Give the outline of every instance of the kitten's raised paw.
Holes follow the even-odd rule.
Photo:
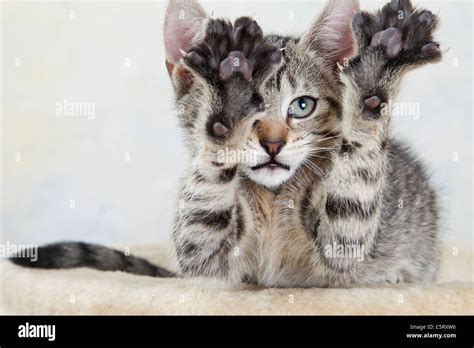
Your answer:
[[[260,111],[263,106],[263,100],[259,94],[259,86],[271,73],[279,67],[283,60],[279,47],[264,38],[263,33],[256,21],[248,17],[240,17],[234,23],[221,19],[210,19],[207,24],[205,34],[202,38],[186,51],[182,52],[184,64],[195,75],[199,75],[206,83],[220,98],[218,105],[214,107],[213,113],[209,117],[206,127],[209,138],[220,144],[224,144],[236,134],[243,119]]]
[[[248,17],[240,17],[233,24],[228,21],[220,19],[211,19],[208,24],[205,35],[202,40],[194,46],[190,48],[188,52],[183,52],[184,60],[189,67],[205,78],[211,81],[217,78],[223,81],[227,81],[233,76],[239,75],[248,81],[263,76],[281,61],[281,54],[277,47],[264,39],[262,31],[256,21]]]
[[[409,64],[419,64],[436,61],[441,58],[441,51],[438,43],[434,42],[433,34],[436,29],[439,22],[438,17],[428,10],[414,9],[409,0],[393,0],[379,11],[373,15],[366,12],[362,12],[356,15],[353,22],[353,27],[359,48],[360,52],[368,47],[377,48],[381,48],[386,55],[388,59],[397,58],[399,63],[404,65]]]

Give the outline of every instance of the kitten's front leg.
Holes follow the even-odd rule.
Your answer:
[[[248,226],[246,219],[246,205],[239,197],[238,193],[239,181],[239,173],[238,164],[223,164],[218,162],[219,155],[215,153],[209,153],[199,156],[194,160],[189,169],[180,193],[177,214],[173,234],[181,272],[185,276],[199,276],[229,278],[233,278],[232,269],[232,258],[241,236]]]
[[[402,78],[406,72],[426,64],[440,61],[442,56],[439,44],[434,41],[433,34],[439,23],[438,17],[428,10],[420,9],[415,9],[409,0],[393,0],[376,13],[372,14],[363,11],[355,15],[352,26],[355,39],[356,54],[343,69],[340,77],[346,86],[344,101],[345,105],[345,114],[349,113],[353,122],[357,122],[360,114],[364,120],[379,119],[382,110],[389,114],[389,109],[381,110],[384,106],[396,96]]]
[[[181,193],[173,235],[182,274],[186,276],[203,276],[224,278],[235,281],[241,281],[242,268],[248,267],[248,259],[243,255],[239,257],[241,250],[237,249],[242,235],[253,228],[249,205],[239,194],[240,167],[239,162],[244,161],[247,155],[243,149],[255,119],[263,108],[263,101],[259,93],[260,86],[272,72],[278,68],[282,61],[281,51],[274,45],[264,40],[263,33],[255,21],[247,17],[240,17],[232,24],[224,20],[212,19],[207,22],[206,35],[201,42],[188,49],[183,59],[188,69],[205,84],[201,87],[209,97],[209,105],[204,105],[201,111],[206,117],[205,122],[196,121],[199,130],[193,134],[197,152],[189,169]],[[250,248],[243,248],[243,253]]]
[[[361,260],[369,258],[374,248],[378,232],[388,158],[387,150],[389,146],[390,103],[397,94],[401,78],[405,72],[423,64],[439,61],[442,55],[437,44],[433,42],[432,34],[439,20],[428,10],[414,10],[409,1],[400,0],[389,3],[380,11],[374,15],[363,12],[356,15],[353,24],[353,29],[357,42],[357,54],[341,72],[341,79],[344,85],[341,133],[342,144],[340,150],[334,157],[332,169],[326,181],[318,235],[318,245],[322,247],[321,258],[329,267],[355,276]],[[335,246],[345,251],[354,250],[356,255],[343,255],[335,258],[333,253],[324,254],[324,250],[335,250]]]

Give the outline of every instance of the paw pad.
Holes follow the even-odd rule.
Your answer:
[[[219,76],[221,80],[228,80],[234,73],[239,72],[243,75],[245,79],[249,81],[252,79],[253,67],[253,63],[247,59],[243,53],[239,51],[233,51],[229,53],[226,59],[221,62],[219,66]]]
[[[373,36],[370,45],[373,47],[381,45],[385,47],[388,56],[391,58],[398,56],[401,51],[403,47],[402,40],[402,33],[398,28],[391,27],[383,31],[378,32]]]
[[[204,39],[184,53],[184,61],[191,69],[211,82],[217,78],[223,81],[228,81],[231,77],[239,75],[249,82],[266,75],[277,64],[281,62],[282,55],[278,47],[265,40],[261,29],[255,20],[247,17],[240,17],[233,23],[220,19],[209,20]]]
[[[431,43],[424,45],[421,50],[424,54],[434,55],[435,54],[439,53],[440,50],[438,45],[434,43]]]
[[[356,15],[353,22],[353,27],[359,50],[363,50],[368,47],[376,48],[381,47],[389,59],[400,57],[399,65],[424,63],[438,61],[441,57],[441,52],[438,44],[434,42],[433,34],[438,25],[438,17],[429,10],[415,9],[409,0],[394,0],[375,13],[361,12]]]
[[[379,97],[375,96],[372,96],[364,101],[364,103],[370,110],[374,110],[380,107],[382,101]]]
[[[258,89],[260,85],[282,62],[283,54],[277,45],[265,39],[261,29],[255,20],[247,17],[240,17],[233,23],[220,19],[212,19],[208,22],[205,35],[202,40],[183,53],[183,60],[187,69],[194,75],[198,75],[204,79],[208,85],[213,87],[217,98],[221,98],[206,122],[206,130],[209,138],[218,143],[222,144],[231,138],[233,130],[239,125],[242,119],[260,109],[262,104]]]
[[[228,128],[224,126],[221,122],[215,122],[213,126],[213,130],[215,135],[220,138],[224,138],[228,134],[229,130]]]

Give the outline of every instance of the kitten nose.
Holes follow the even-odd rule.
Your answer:
[[[285,141],[280,139],[281,140],[272,141],[264,139],[259,141],[261,145],[272,158],[276,156],[281,150],[284,145],[285,145]]]

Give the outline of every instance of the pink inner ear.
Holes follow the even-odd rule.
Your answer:
[[[167,61],[174,66],[182,57],[181,50],[184,50],[190,47],[196,35],[198,35],[201,29],[201,25],[203,21],[207,16],[205,12],[199,4],[195,1],[172,0],[169,4],[165,15],[164,30],[164,41]]]
[[[314,41],[319,47],[314,47],[322,49],[325,52],[326,56],[332,63],[341,62],[346,58],[350,58],[353,52],[354,44],[352,34],[352,23],[355,13],[359,11],[359,4],[358,0],[339,0],[337,1],[330,1],[316,25],[313,32],[315,36]]]
[[[181,50],[186,48],[190,46],[193,38],[192,32],[190,32],[190,28],[181,20],[172,19],[166,19],[165,23],[164,38],[165,47],[167,60],[174,65],[177,62],[182,58]]]

